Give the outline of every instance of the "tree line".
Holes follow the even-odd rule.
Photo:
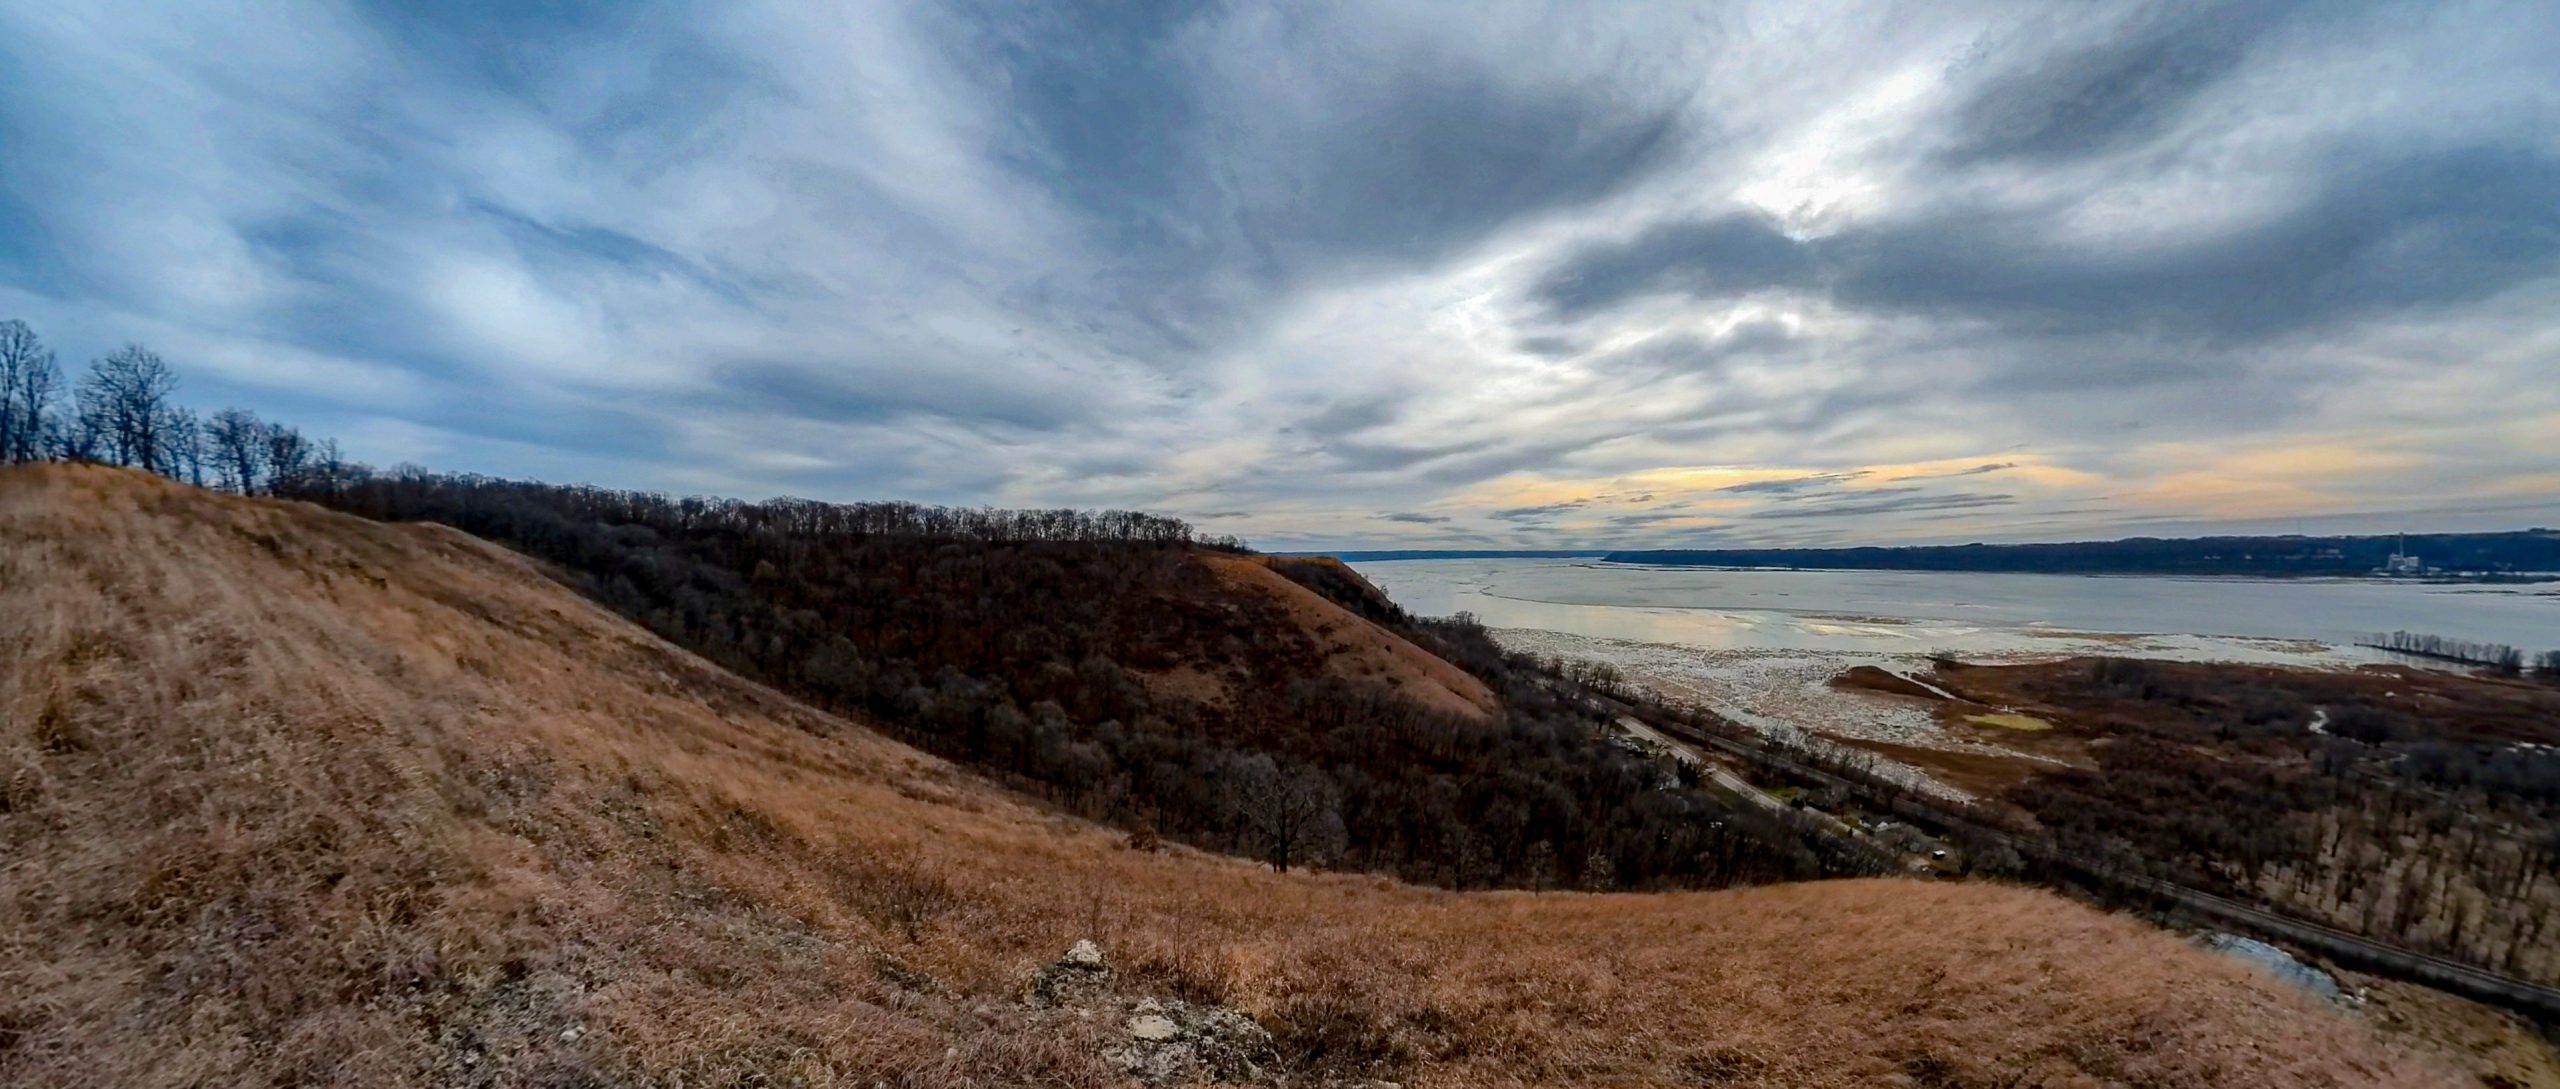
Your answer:
[[[135,343],[93,360],[75,383],[66,384],[56,355],[24,320],[0,320],[0,462],[87,461],[143,469],[175,479],[252,495],[328,490],[376,471],[345,459],[335,439],[308,440],[298,429],[235,408],[204,414],[177,402],[178,372],[157,352]],[[955,508],[906,502],[829,503],[787,498],[756,502],[700,497],[677,498],[588,487],[554,487],[550,501],[585,518],[628,519],[636,501],[673,510],[687,529],[717,527],[815,534],[896,535],[967,541],[1103,541],[1190,545],[1231,551],[1243,549],[1234,537],[1198,535],[1184,520],[1133,510]],[[495,479],[455,473],[451,478],[463,487],[497,483]],[[415,477],[428,471],[404,465],[393,472]]]
[[[2397,653],[2483,666],[2502,676],[2518,676],[2523,674],[2529,659],[2526,651],[2511,645],[2473,641],[2401,631],[2368,635],[2364,645]],[[2531,658],[2536,673],[2546,679],[2560,680],[2560,650],[2552,650]]]
[[[265,493],[343,476],[350,469],[334,440],[311,441],[294,427],[267,422],[242,409],[225,409],[206,416],[176,402],[177,372],[156,352],[135,343],[92,361],[76,382],[66,384],[56,356],[24,321],[0,320],[0,461],[15,463],[52,459],[96,462],[143,469],[200,486],[217,486],[243,493]]]

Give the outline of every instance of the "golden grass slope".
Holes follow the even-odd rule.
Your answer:
[[[1447,714],[1483,720],[1499,712],[1499,699],[1481,680],[1445,660],[1278,573],[1259,557],[1203,553],[1197,561],[1210,569],[1229,592],[1256,597],[1279,608],[1282,618],[1312,639],[1328,670],[1341,677],[1382,685],[1423,706]]]
[[[1103,1052],[1117,1022],[1032,1011],[1017,1000],[1030,974],[1077,938],[1096,938],[1122,970],[1122,990],[1227,1002],[1263,1019],[1297,1060],[1289,1085],[1374,1075],[1416,1086],[2348,1086],[2436,1084],[2436,1073],[2238,965],[2141,926],[2025,889],[1866,880],[1694,895],[1453,894],[1352,876],[1276,875],[1231,859],[1122,849],[1119,837],[1020,802],[940,763],[728,676],[564,592],[519,559],[447,530],[376,525],[298,505],[224,498],[105,468],[0,470],[0,1082],[11,1086],[600,1085],[1106,1086],[1119,1083]]]

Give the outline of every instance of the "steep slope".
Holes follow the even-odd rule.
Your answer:
[[[1272,627],[1296,633],[1314,649],[1307,657],[1339,677],[1376,684],[1442,714],[1485,720],[1499,713],[1499,701],[1481,680],[1363,617],[1289,579],[1259,557],[1202,554],[1197,561],[1210,569],[1229,593],[1269,606],[1278,616]]]
[[[1092,819],[1214,850],[1288,860],[1305,852],[1353,868],[1455,887],[1702,888],[1873,872],[1871,856],[1684,783],[1613,742],[1610,716],[1579,696],[1584,682],[1504,649],[1476,625],[1417,622],[1338,565],[1252,557],[1289,576],[1274,579],[1231,549],[1194,543],[1182,524],[1125,512],[959,510],[890,503],[696,499],[409,470],[313,486],[303,498],[374,521],[445,523],[533,558],[562,583],[681,647],[824,711],[867,717],[894,737]],[[1241,817],[1233,801],[1282,782],[1313,803],[1305,838]]]
[[[1149,994],[1232,1005],[1272,1028],[1289,1085],[1360,1075],[1425,1086],[1920,1085],[2351,1086],[2437,1084],[2434,1073],[2242,967],[2134,923],[2016,888],[1871,880],[1678,895],[1457,894],[1350,876],[1277,875],[1229,858],[1124,848],[1119,837],[1014,799],[937,761],[727,675],[565,592],[514,555],[435,527],[379,525],[294,504],[228,499],[112,470],[53,467],[0,471],[0,1084],[16,1085],[1114,1085],[1127,1003]],[[1095,939],[1118,968],[1115,996],[1060,1012],[1020,1000],[1038,968],[1079,938]]]

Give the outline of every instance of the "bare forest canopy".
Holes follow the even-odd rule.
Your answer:
[[[1492,716],[1453,713],[1329,665],[1326,637],[1280,603],[1232,591],[1199,558],[1245,550],[1234,538],[1201,537],[1180,520],[1130,511],[960,509],[898,502],[739,501],[515,481],[405,466],[382,472],[339,456],[336,445],[233,409],[205,416],[176,403],[177,373],[150,349],[129,345],[66,386],[52,356],[23,322],[0,323],[0,452],[8,460],[94,461],[139,468],[198,485],[299,499],[385,522],[438,522],[531,555],[585,595],[714,662],[834,711],[862,714],[900,738],[1089,818],[1266,860],[1281,868],[1313,862],[1456,886],[1704,887],[1874,871],[1878,862],[1809,826],[1722,801],[1687,774],[1620,746],[1588,693],[1617,687],[1612,674],[1504,652],[1471,620],[1417,621],[1340,568],[1280,562],[1273,569],[1481,680],[1499,701]]]
[[[1939,665],[1934,681],[1965,699],[2047,715],[2061,725],[2049,738],[2090,737],[2089,764],[2045,770],[1999,796],[2062,850],[2384,941],[2544,983],[2560,983],[2560,689],[2531,682],[2412,669],[2340,672],[2107,658],[2008,666]]]
[[[2560,531],[2539,528],[2512,532],[2313,537],[2134,538],[2100,542],[1844,548],[1772,548],[1620,551],[1606,553],[1607,562],[1690,566],[1989,572],[2299,576],[2342,576],[2374,573],[2403,548],[2428,567],[2450,572],[2560,574]]]
[[[1504,652],[1472,621],[1416,621],[1335,566],[1279,563],[1276,569],[1484,681],[1501,701],[1493,718],[1448,713],[1326,669],[1318,638],[1274,604],[1227,591],[1180,535],[953,535],[941,522],[880,516],[883,506],[709,501],[414,472],[356,476],[290,494],[381,521],[436,521],[541,558],[589,596],[711,660],[830,709],[864,714],[918,747],[969,764],[1086,817],[1288,865],[1318,862],[1451,885],[1703,886],[1809,877],[1868,868],[1814,833],[1725,805],[1661,765],[1619,747],[1584,693],[1614,678]]]

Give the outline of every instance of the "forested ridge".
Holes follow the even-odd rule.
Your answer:
[[[861,712],[924,749],[988,771],[1085,816],[1289,865],[1313,861],[1458,886],[1670,887],[1820,876],[1860,864],[1761,814],[1729,811],[1676,772],[1616,744],[1582,692],[1606,676],[1503,652],[1470,620],[1416,621],[1337,567],[1281,561],[1274,568],[1488,682],[1503,706],[1490,721],[1437,712],[1320,668],[1310,635],[1263,603],[1222,591],[1195,550],[1238,550],[1232,541],[1198,542],[1180,522],[1127,513],[965,511],[912,505],[717,501],[404,471],[344,478],[287,493],[379,520],[441,522],[543,559],[590,596],[708,658],[832,709]],[[1230,687],[1227,699],[1200,700],[1165,692],[1149,678],[1178,670],[1213,673]]]

